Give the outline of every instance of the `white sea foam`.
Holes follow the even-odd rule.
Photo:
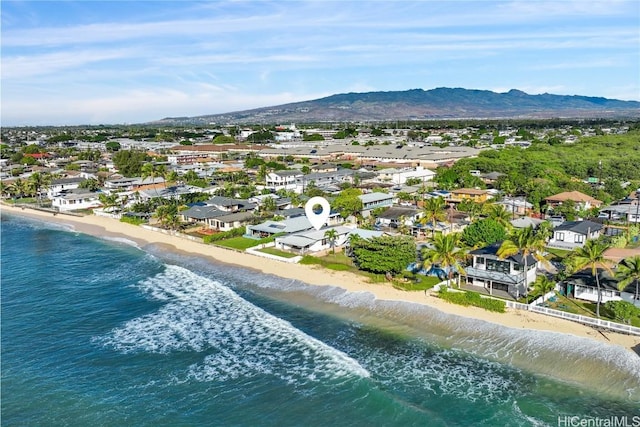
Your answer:
[[[119,237],[106,236],[102,236],[102,239],[113,242],[125,244],[136,248],[140,248],[140,247],[137,242],[134,241],[130,239]]]
[[[370,374],[350,357],[295,328],[289,323],[272,315],[243,299],[233,291],[216,281],[195,274],[186,269],[169,265],[164,272],[139,283],[139,288],[149,296],[165,303],[158,311],[131,320],[102,339],[105,344],[124,352],[140,352],[167,353],[175,351],[195,351],[207,354],[202,362],[189,367],[187,377],[203,381],[216,381],[262,374],[275,376],[292,383],[321,380],[349,376],[366,377]]]

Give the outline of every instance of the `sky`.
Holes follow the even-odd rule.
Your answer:
[[[581,95],[640,101],[640,0],[610,0],[418,1],[339,1],[335,0],[221,1],[10,1],[1,1],[1,126],[129,124],[142,123],[169,117],[192,116],[222,113],[316,99],[341,93],[456,87],[504,92],[515,88],[531,94]]]

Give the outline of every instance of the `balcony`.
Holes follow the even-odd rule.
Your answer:
[[[507,284],[512,284],[516,285],[524,282],[524,272],[517,275],[512,275],[510,274],[471,267],[465,267],[465,273],[467,277],[485,280],[490,280],[493,282],[497,282]]]

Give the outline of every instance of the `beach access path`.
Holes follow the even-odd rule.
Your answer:
[[[2,204],[0,211],[50,222],[71,225],[76,231],[100,237],[116,237],[128,239],[143,247],[147,244],[160,244],[174,248],[179,251],[205,256],[220,262],[258,270],[264,273],[300,281],[311,285],[328,286],[336,286],[351,292],[368,292],[374,295],[376,299],[408,302],[430,306],[445,313],[497,324],[509,328],[548,331],[573,335],[623,347],[636,352],[640,350],[640,337],[605,331],[601,332],[591,327],[567,320],[556,318],[533,312],[511,309],[502,314],[490,312],[480,308],[459,306],[442,300],[431,292],[405,291],[394,288],[390,283],[370,283],[364,277],[351,273],[328,270],[319,266],[314,266],[286,263],[201,243],[169,234],[154,231],[113,219],[94,215],[75,216],[18,207]]]

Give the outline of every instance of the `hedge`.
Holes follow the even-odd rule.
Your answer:
[[[444,300],[458,305],[479,307],[494,312],[504,313],[506,309],[506,305],[504,301],[488,298],[482,298],[479,293],[469,291],[461,292],[449,292],[446,288],[442,287],[438,293],[439,297]]]
[[[203,242],[208,244],[213,242],[231,238],[236,237],[242,237],[245,233],[245,227],[240,227],[227,231],[205,236],[203,238]]]

